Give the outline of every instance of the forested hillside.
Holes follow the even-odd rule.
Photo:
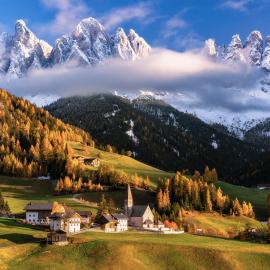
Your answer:
[[[50,174],[57,176],[65,170],[66,156],[66,142],[71,140],[78,142],[83,142],[89,145],[94,145],[94,142],[88,133],[78,128],[66,124],[52,116],[45,109],[40,109],[23,99],[15,97],[4,90],[0,89],[0,174],[3,174],[29,177]]]
[[[108,144],[115,145],[117,151],[122,152],[131,151],[136,158],[142,161],[163,169],[173,171],[188,169],[192,172],[197,169],[203,170],[206,165],[217,168],[219,175],[228,179],[234,180],[238,174],[242,166],[251,159],[257,156],[258,151],[255,146],[237,139],[232,136],[227,135],[219,131],[190,114],[180,112],[165,103],[154,100],[140,99],[132,101],[125,98],[109,95],[97,95],[88,97],[77,97],[63,98],[48,106],[47,109],[55,116],[68,123],[75,125],[91,133],[100,145],[104,146]]]

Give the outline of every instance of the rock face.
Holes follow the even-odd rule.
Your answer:
[[[262,35],[259,31],[252,31],[247,38],[246,42],[243,44],[241,39],[238,34],[233,35],[231,41],[228,45],[218,46],[214,39],[209,39],[205,41],[204,52],[211,57],[215,57],[219,60],[231,63],[242,63],[250,65],[264,68],[270,71],[270,36],[266,36],[265,47],[264,47]]]
[[[243,53],[243,47],[242,42],[239,35],[233,35],[230,43],[226,49],[225,52],[224,59],[229,62],[239,61],[242,62],[246,62],[246,60]]]
[[[14,36],[10,37],[6,45],[5,58],[8,59],[6,62],[5,70],[2,70],[10,76],[20,77],[24,75],[27,71],[31,69],[35,69],[45,67],[48,57],[51,51],[51,46],[44,41],[37,38],[27,27],[23,20],[17,20],[15,27],[15,32]]]
[[[263,72],[261,72],[262,76],[259,82],[260,89],[264,92],[270,92],[270,36],[266,36],[264,43],[263,38],[259,31],[252,31],[248,36],[246,42],[243,44],[239,35],[237,34],[233,35],[231,41],[228,46],[218,46],[215,41],[216,40],[210,39],[206,40],[203,52],[207,55],[215,59],[215,60],[230,63],[238,63],[250,66],[251,67],[257,68]]]
[[[263,41],[261,33],[258,31],[254,31],[249,34],[245,47],[246,56],[249,63],[253,65],[260,66],[261,64],[263,49]]]
[[[217,48],[216,41],[213,39],[211,38],[205,41],[205,43],[204,50],[206,54],[212,57],[216,57],[217,55]]]
[[[69,35],[65,35],[57,39],[53,47],[52,47],[44,41],[37,38],[33,32],[28,28],[23,20],[19,20],[16,22],[14,35],[10,35],[6,33],[0,34],[0,72],[11,77],[23,77],[28,71],[36,69],[52,67],[61,64],[67,64],[79,66],[96,65],[111,57],[119,57],[125,60],[135,60],[145,57],[150,54],[151,49],[144,39],[139,36],[134,30],[130,30],[128,37],[122,28],[118,28],[115,34],[111,38],[107,33],[105,28],[95,19],[90,17],[82,20],[75,28],[73,32]]]
[[[261,64],[262,68],[267,69],[265,70],[270,71],[270,36],[267,36],[266,38],[266,42],[264,50],[262,57],[262,61]]]
[[[112,53],[114,56],[118,56],[125,60],[134,60],[136,59],[136,55],[126,34],[122,28],[118,28],[115,34],[111,39],[112,49]]]

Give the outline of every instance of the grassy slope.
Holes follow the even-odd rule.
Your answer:
[[[219,182],[218,184],[225,193],[226,194],[227,194],[232,198],[237,198],[242,201],[250,201],[254,207],[255,212],[257,217],[260,218],[266,218],[267,216],[266,201],[268,192],[270,191],[265,190],[261,190],[254,188],[250,188],[239,186],[238,186],[223,182]]]
[[[160,178],[166,177],[170,177],[174,175],[173,173],[169,173],[158,169],[136,160],[132,158],[126,156],[108,152],[102,151],[96,148],[83,146],[82,144],[74,142],[70,142],[70,144],[75,151],[75,155],[79,155],[87,157],[93,157],[101,159],[101,164],[112,166],[116,169],[123,170],[128,173],[132,174],[137,173],[142,176],[148,176],[153,184],[154,186],[159,177]]]
[[[32,240],[45,236],[39,231],[30,228],[18,228],[4,220],[5,225],[4,227],[0,218],[0,269],[6,269],[9,265],[9,269],[13,270],[18,269],[22,270],[49,269],[59,270],[68,269],[72,270],[79,269],[109,269],[114,270],[131,269],[155,269],[159,270],[168,269],[178,269],[185,270],[202,269],[239,270],[245,269],[250,270],[263,269],[269,269],[270,257],[270,246],[237,241],[188,235],[159,235],[148,233],[128,233],[118,234],[92,233],[85,233],[74,237],[71,245],[64,247],[51,246],[41,247]],[[20,234],[24,234],[29,235],[21,240]],[[10,252],[16,250],[16,252]]]
[[[196,229],[201,229],[204,231],[199,234],[204,234],[213,236],[217,236],[227,238],[234,237],[239,232],[243,231],[248,228],[253,228],[262,229],[263,225],[257,220],[246,217],[241,217],[227,216],[225,217],[218,214],[198,213],[189,213],[185,218],[185,223],[194,225]],[[190,231],[194,233],[194,229]]]
[[[20,178],[4,176],[0,176],[0,189],[4,196],[7,200],[13,213],[21,213],[26,205],[30,201],[35,202],[39,202],[56,201],[64,203],[69,206],[76,210],[84,210],[89,209],[93,210],[93,208],[79,203],[72,200],[73,195],[53,196],[53,186],[50,181],[46,181],[34,179]]]

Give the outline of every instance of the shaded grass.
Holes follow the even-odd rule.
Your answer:
[[[74,237],[74,241],[79,243],[75,243],[65,247],[61,247],[49,246],[45,248],[41,248],[35,252],[26,256],[18,262],[17,260],[10,262],[10,269],[18,269],[22,270],[27,269],[53,269],[57,270],[68,269],[102,269],[109,269],[116,270],[127,269],[131,270],[140,269],[153,269],[157,270],[170,269],[179,269],[183,270],[204,269],[236,270],[245,269],[269,269],[270,246],[262,245],[230,240],[221,239],[188,235],[159,235],[148,233],[132,233],[116,234],[94,233],[86,233]]]
[[[238,186],[223,182],[218,182],[218,184],[217,185],[221,187],[225,194],[227,194],[232,198],[237,198],[241,201],[247,201],[251,202],[254,208],[257,217],[261,219],[266,219],[267,217],[267,204],[266,202],[269,191],[265,190],[260,190],[256,188],[249,188],[241,186]]]
[[[25,207],[29,201],[36,202],[50,202],[57,201],[65,204],[75,210],[91,210],[96,211],[92,208],[90,206],[81,204],[72,200],[73,194],[57,196],[53,196],[53,190],[54,186],[53,182],[49,181],[40,180],[27,178],[21,178],[4,176],[0,176],[0,189],[3,195],[8,202],[12,212],[15,213],[23,213]]]

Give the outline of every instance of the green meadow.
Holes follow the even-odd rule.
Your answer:
[[[153,187],[155,187],[156,183],[159,178],[172,177],[175,173],[169,173],[158,169],[146,164],[127,156],[109,152],[103,151],[93,147],[85,146],[79,143],[73,142],[69,142],[74,151],[74,155],[79,155],[84,157],[99,158],[102,164],[112,166],[116,169],[125,171],[126,173],[133,174],[137,173],[138,175],[146,177],[147,175],[150,179]]]
[[[234,185],[227,183],[223,182],[219,182],[218,184],[224,192],[224,193],[229,195],[232,198],[237,198],[241,201],[247,201],[251,202],[254,208],[256,215],[256,217],[261,218],[266,218],[267,216],[267,211],[266,207],[267,203],[267,196],[270,192],[269,190],[260,190],[256,188],[251,188],[240,186]]]
[[[139,233],[131,232],[119,234],[111,234],[90,232],[77,235],[71,238],[71,244],[65,247],[51,246],[42,246],[37,242],[44,236],[43,232],[37,230],[33,227],[21,227],[12,220],[0,219],[0,269],[4,270],[8,269],[13,270],[44,270],[50,269],[59,270],[68,269],[72,270],[97,269],[105,270],[148,269],[163,270],[167,269],[184,270],[203,269],[214,270],[218,269],[223,270],[264,270],[269,269],[270,259],[270,245],[265,245],[210,237],[196,236],[187,234],[177,235],[162,235],[150,233]]]

